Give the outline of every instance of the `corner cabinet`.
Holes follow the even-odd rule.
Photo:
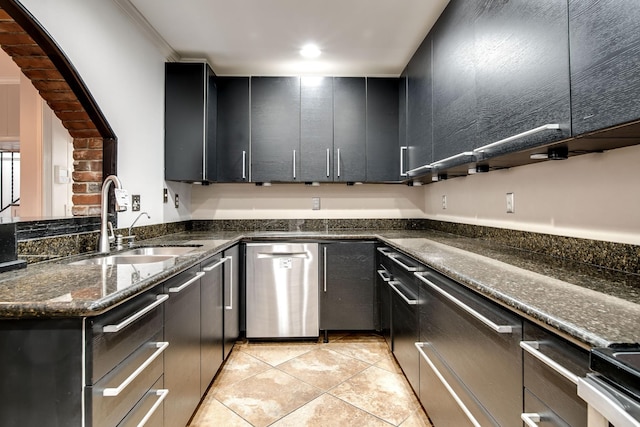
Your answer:
[[[640,66],[640,34],[637,30],[640,12],[637,1],[633,0],[569,0],[569,31],[571,62],[571,95],[573,126],[573,134],[577,135],[640,119],[640,74],[637,70]]]
[[[375,242],[350,242],[325,243],[321,245],[322,261],[320,295],[320,329],[325,331],[325,341],[329,330],[374,330],[376,326],[374,320],[375,290],[374,286]]]
[[[216,180],[216,152],[217,96],[214,72],[206,63],[165,63],[165,179],[172,181],[195,182],[210,182]]]
[[[238,182],[249,182],[250,178],[250,116],[249,93],[250,82],[249,77],[219,77],[216,79],[218,104],[217,109],[217,172],[216,181],[225,183]]]
[[[292,182],[299,181],[300,129],[300,77],[251,77],[251,152],[252,182]]]

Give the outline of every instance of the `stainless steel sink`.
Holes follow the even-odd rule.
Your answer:
[[[117,255],[150,255],[155,256],[160,255],[179,256],[187,253],[193,251],[197,247],[175,246],[158,246],[154,247],[142,247],[122,252]]]
[[[118,254],[114,255],[104,256],[82,260],[70,263],[70,265],[107,265],[130,264],[145,264],[165,261],[171,259],[175,258],[175,255],[152,255]]]

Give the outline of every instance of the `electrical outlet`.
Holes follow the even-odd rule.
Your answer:
[[[141,206],[140,205],[140,195],[132,195],[132,201],[131,203],[132,211],[140,211]]]
[[[163,203],[168,203],[168,190],[169,189],[165,188],[163,190]]]
[[[176,209],[179,208],[179,195],[177,194],[175,194],[174,199],[174,206]]]
[[[320,210],[320,198],[318,197],[313,197],[312,200],[312,210]]]
[[[514,193],[506,193],[506,212],[509,213],[514,213],[515,211],[514,198]]]
[[[447,197],[446,195],[442,195],[442,209],[445,210],[447,209]]]

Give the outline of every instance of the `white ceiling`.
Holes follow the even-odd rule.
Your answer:
[[[148,32],[162,39],[181,58],[199,58],[208,60],[217,75],[294,75],[317,74],[340,76],[395,76],[399,75],[446,5],[449,0],[181,0],[114,0],[134,15],[139,23],[150,25],[153,29]],[[298,52],[303,45],[310,42],[318,44],[323,53],[317,60],[303,59]]]

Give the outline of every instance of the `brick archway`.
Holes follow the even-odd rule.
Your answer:
[[[31,82],[68,131],[73,140],[73,148],[74,170],[72,174],[73,184],[73,216],[100,215],[100,193],[103,176],[116,172],[116,138],[76,71],[61,51],[35,19],[16,0],[0,0],[0,46],[13,60]]]

